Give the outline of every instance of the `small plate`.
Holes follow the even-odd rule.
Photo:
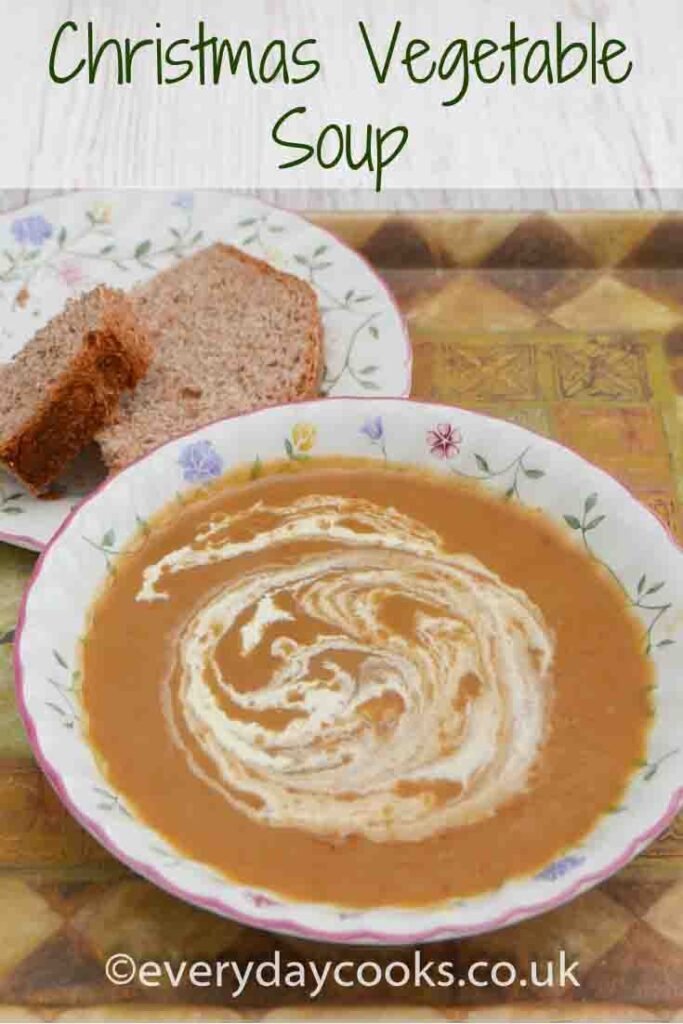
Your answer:
[[[68,808],[113,854],[145,877],[185,900],[255,926],[330,941],[362,943],[415,943],[488,931],[553,908],[587,890],[622,867],[660,833],[682,804],[683,748],[680,725],[683,720],[683,556],[659,521],[612,478],[556,443],[517,426],[464,410],[407,400],[342,398],[278,407],[222,421],[159,448],[111,479],[75,510],[42,555],[25,596],[14,649],[19,704],[37,758]],[[613,574],[640,621],[654,671],[653,714],[646,759],[632,776],[619,807],[607,811],[584,840],[534,876],[511,880],[495,891],[426,909],[371,909],[357,912],[335,906],[291,901],[276,893],[237,885],[178,852],[133,814],[102,776],[83,732],[78,678],[78,651],[91,601],[106,579],[112,557],[151,515],[197,484],[245,463],[256,465],[287,456],[295,468],[308,452],[319,455],[372,456],[380,474],[386,459],[477,479],[483,487],[544,512]]]
[[[405,325],[388,289],[363,259],[330,234],[298,216],[270,206],[257,199],[216,192],[75,192],[30,206],[0,218],[0,362],[8,362],[46,321],[60,311],[69,297],[101,283],[125,289],[213,241],[224,241],[308,281],[317,292],[323,318],[325,371],[321,393],[333,396],[375,395],[399,397],[409,395],[411,378],[411,349]],[[93,447],[61,482],[57,496],[41,501],[30,495],[12,477],[0,471],[0,540],[39,551],[82,497],[96,487],[104,472]]]

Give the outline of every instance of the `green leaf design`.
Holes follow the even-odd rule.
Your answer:
[[[361,381],[363,388],[367,390],[372,390],[376,391],[381,390],[381,386],[374,382],[366,379]]]
[[[573,530],[581,530],[581,522],[576,516],[572,515],[565,515],[564,519],[568,526]]]
[[[370,375],[374,374],[379,370],[379,366],[375,365],[369,365],[358,371],[361,375]]]
[[[63,669],[67,669],[67,664],[62,655],[55,649],[53,649],[53,656],[56,661]]]
[[[110,527],[105,533],[102,538],[101,542],[102,548],[110,548],[114,545],[116,537],[114,529]]]
[[[66,718],[66,714],[65,710],[58,705],[52,701],[47,701],[45,705],[56,713],[62,718]]]
[[[144,535],[148,535],[150,532],[150,527],[148,521],[136,513],[135,518],[138,528],[142,533]]]
[[[259,456],[256,456],[252,464],[250,472],[250,479],[255,480],[259,478],[262,474],[262,462]]]
[[[592,519],[584,528],[586,531],[593,530],[603,522],[606,517],[603,515],[599,515]]]
[[[545,476],[545,471],[540,469],[532,468],[527,468],[522,466],[523,471],[526,477],[530,479],[539,479]]]
[[[666,639],[659,641],[656,645],[657,648],[661,648],[671,646],[675,644],[675,641],[671,639]]]
[[[290,459],[293,458],[294,452],[292,443],[289,438],[286,438],[284,444],[285,450],[287,455]]]
[[[251,244],[257,240],[257,234],[253,233],[244,239],[242,243],[243,245],[247,245]]]
[[[257,218],[251,217],[239,221],[238,224],[239,227],[248,227],[252,226],[257,223]]]
[[[586,514],[590,512],[596,506],[598,499],[597,493],[591,493],[586,499],[584,505],[584,509]]]
[[[665,581],[661,581],[648,587],[648,588],[645,592],[645,597],[656,593],[662,589],[665,585]]]
[[[193,236],[191,240],[191,244],[194,245],[198,243],[202,239],[204,234],[203,230],[198,230]]]
[[[140,260],[143,257],[148,254],[151,249],[151,241],[148,239],[141,242],[136,246],[134,254],[136,259]]]
[[[322,244],[316,248],[313,254],[314,258],[316,258],[322,255],[328,251],[329,246],[326,244]]]
[[[486,459],[481,455],[475,453],[475,460],[479,469],[486,473],[490,472],[490,468],[488,463]]]
[[[63,225],[58,232],[57,241],[58,245],[60,249],[64,246],[67,237],[67,233],[66,229]]]
[[[637,586],[637,594],[641,594],[646,584],[646,576],[644,573],[639,580]]]
[[[371,336],[375,339],[379,339],[379,331],[375,324],[371,324],[368,330]]]

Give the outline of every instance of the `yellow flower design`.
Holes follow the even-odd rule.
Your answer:
[[[95,222],[101,224],[110,224],[112,217],[112,207],[110,204],[102,202],[94,203],[90,211],[92,217]]]
[[[292,443],[294,448],[300,452],[307,452],[311,450],[315,442],[317,432],[314,424],[301,422],[295,425],[292,430]]]
[[[295,452],[302,453],[309,452],[313,447],[316,439],[317,431],[315,426],[310,423],[301,422],[294,425],[292,429],[291,436],[292,447]]]

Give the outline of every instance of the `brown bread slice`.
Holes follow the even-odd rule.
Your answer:
[[[0,367],[0,461],[34,493],[43,493],[66,466],[110,419],[125,391],[134,388],[148,368],[151,352],[147,332],[136,316],[133,306],[123,293],[100,286],[81,297],[68,302],[63,312],[44,326],[10,363]]]
[[[117,420],[97,434],[105,462],[112,469],[119,469],[165,441],[220,418],[266,406],[303,399],[317,394],[321,364],[322,331],[315,293],[306,282],[219,242],[162,272],[130,293],[138,314],[148,327],[154,351],[151,369],[138,388],[122,402]]]

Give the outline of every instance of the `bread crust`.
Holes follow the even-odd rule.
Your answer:
[[[265,400],[257,405],[246,400],[242,407],[226,409],[223,415],[230,416],[270,405],[302,401],[318,396],[323,372],[323,329],[316,292],[309,283],[294,275],[280,270],[263,260],[225,243],[217,242],[202,252],[209,256],[214,253],[217,258],[229,256],[231,260],[242,263],[263,275],[281,282],[285,288],[303,298],[308,312],[308,321],[301,344],[301,371],[296,382],[281,388],[271,400]],[[201,427],[205,423],[184,419],[180,408],[175,430],[160,432],[153,440],[143,444],[125,437],[126,409],[124,405],[112,419],[123,431],[102,431],[97,438],[105,464],[111,472],[117,472],[158,445]],[[159,273],[158,278],[180,272],[183,264],[177,264]],[[206,416],[207,423],[221,417],[218,409],[215,415]],[[157,278],[153,278],[142,287],[152,287]],[[154,328],[149,324],[150,337],[154,343]],[[145,313],[142,309],[139,313],[144,320]],[[158,357],[154,353],[152,360]]]
[[[11,436],[0,441],[0,461],[36,495],[44,493],[67,465],[115,415],[122,394],[136,385],[146,372],[151,358],[151,348],[145,327],[139,322],[130,303],[122,293],[100,286],[102,306],[97,327],[86,333],[79,348],[67,367],[42,397],[33,415]]]

